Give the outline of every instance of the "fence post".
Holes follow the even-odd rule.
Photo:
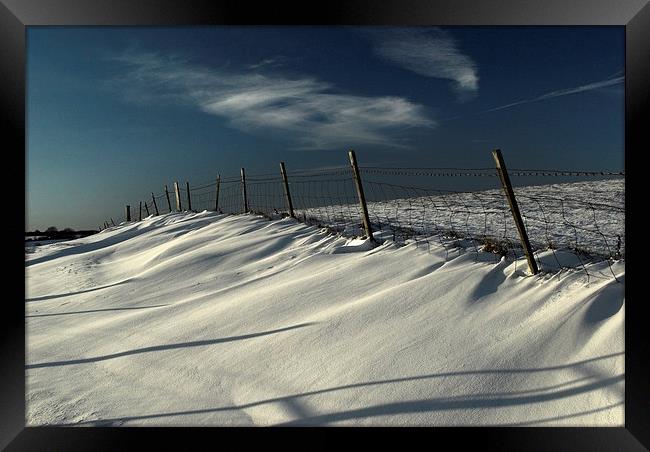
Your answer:
[[[218,174],[217,178],[216,191],[215,210],[217,212],[219,212],[218,206],[219,204],[219,200],[220,182],[220,174]]]
[[[168,189],[167,185],[164,186],[165,190],[165,193],[168,204],[168,208],[170,213],[172,212],[170,199],[168,191]]]
[[[244,213],[247,213],[248,211],[247,195],[246,190],[245,176],[245,172],[244,168],[241,168],[241,177],[242,191],[244,207]]]
[[[149,209],[147,204],[146,201],[144,205],[146,210],[147,216],[151,215],[150,214]]]
[[[352,149],[349,152],[349,157],[350,163],[352,167],[355,182],[362,212],[362,217],[363,227],[367,236],[371,242],[375,242],[372,232],[369,217],[366,201],[357,164],[355,153]]]
[[[192,211],[191,200],[190,193],[190,189],[189,182],[186,181],[187,198],[188,202],[188,210],[191,211]]]
[[[175,193],[176,197],[176,208],[178,212],[182,211],[181,201],[180,194],[179,186],[177,181],[175,181],[174,184]]]
[[[290,194],[287,176],[284,162],[280,162],[281,173],[282,175],[284,186],[289,213],[290,217],[295,218],[292,202]]]
[[[142,203],[140,200],[139,207],[139,220],[137,221],[141,221],[142,219]]]
[[[493,156],[502,186],[509,204],[518,232],[523,249],[527,259],[530,271],[534,275],[538,273],[538,269],[525,227],[518,206],[503,157],[500,148],[492,151]]]
[[[131,221],[130,209],[130,205],[126,205],[126,221],[129,222]]]
[[[154,193],[152,191],[152,200],[155,211],[155,215],[158,216],[159,214],[159,213],[155,199]]]

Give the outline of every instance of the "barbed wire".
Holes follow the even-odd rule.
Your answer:
[[[320,177],[330,177],[335,176],[333,177],[344,176],[351,176],[352,174],[351,170],[349,169],[344,169],[333,171],[332,170],[309,174],[310,173],[306,173],[296,174],[288,173],[288,178],[293,179],[319,178]]]
[[[190,185],[190,191],[198,191],[209,188],[213,188],[216,187],[216,181],[214,181],[210,183],[205,183],[200,185],[194,186]]]
[[[451,177],[466,176],[489,177],[498,177],[498,173],[495,168],[396,168],[374,167],[359,167],[361,173],[374,174],[412,176],[436,176]],[[585,171],[563,170],[544,170],[522,169],[508,169],[509,176],[516,176],[546,177],[550,176],[559,177],[602,176],[625,176],[625,171]]]
[[[563,169],[565,170],[553,169],[528,169],[508,168],[508,173],[514,172],[518,172],[527,173],[532,172],[545,173],[557,175],[605,175],[624,176],[626,171],[620,170],[571,170]]]
[[[428,171],[393,170],[383,169],[372,169],[360,168],[360,173],[390,175],[413,176],[440,176],[447,177],[468,176],[491,177],[498,177],[496,170],[492,169],[493,172],[451,172],[447,171],[447,172],[438,171],[434,172]]]

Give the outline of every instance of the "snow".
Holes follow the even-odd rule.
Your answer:
[[[63,242],[70,239],[44,239],[36,238],[38,239],[25,240],[25,253],[33,253],[36,247],[44,245],[50,245],[48,244]]]
[[[531,244],[537,250],[543,250],[549,247],[556,249],[579,249],[584,253],[607,258],[616,255],[617,248],[621,255],[625,256],[624,212],[624,179],[608,180],[518,187],[514,189]],[[400,240],[401,236],[430,237],[441,244],[449,233],[478,242],[485,236],[518,247],[519,239],[502,189],[494,189],[475,192],[434,193],[430,195],[368,202],[368,210],[373,229],[378,238]],[[359,233],[358,228],[349,226],[360,216],[357,205],[335,204],[319,208],[297,209],[300,213],[318,219],[334,229],[346,233]]]
[[[411,242],[402,247],[388,241],[376,247],[364,239],[342,237],[288,218],[272,220],[253,215],[224,215],[207,212],[167,214],[117,226],[90,237],[37,247],[26,258],[26,425],[56,424],[88,426],[191,425],[519,425],[624,426],[624,259],[611,264],[617,278],[587,278],[584,273],[546,271],[533,277],[527,274],[525,260],[500,259],[491,253],[418,246]],[[602,262],[592,264],[594,273],[605,269]]]

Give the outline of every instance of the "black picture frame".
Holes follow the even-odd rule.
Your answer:
[[[24,307],[18,299],[26,293],[19,274],[24,262],[23,236],[25,224],[26,199],[12,194],[26,169],[25,114],[25,44],[26,26],[99,25],[149,25],[162,26],[185,25],[393,25],[490,26],[521,25],[624,26],[626,38],[625,123],[625,162],[627,183],[641,177],[640,154],[648,148],[648,128],[650,44],[650,7],[647,0],[612,1],[602,0],[521,2],[516,0],[489,1],[451,0],[349,0],[345,2],[295,3],[225,1],[121,0],[0,0],[0,124],[5,152],[5,169],[18,179],[10,184],[5,179],[4,218],[12,239],[5,249],[9,261],[7,279],[17,290],[4,300],[1,331],[0,447],[10,450],[119,450],[133,448],[135,439],[144,439],[148,446],[159,442],[171,447],[171,437],[180,444],[203,439],[212,447],[223,446],[225,429],[171,428],[81,428],[25,427],[25,338]],[[470,442],[499,450],[647,450],[650,444],[647,350],[648,337],[644,330],[643,296],[633,294],[642,272],[632,264],[625,269],[632,277],[627,280],[625,313],[625,428],[565,428],[543,427],[507,428],[449,428],[417,429],[418,437],[431,447],[447,435],[456,449]],[[626,230],[635,236],[632,226],[641,217],[630,208],[641,196],[636,190],[628,188],[626,196]],[[330,436],[331,428],[326,435],[320,434],[319,445],[338,445]],[[229,433],[246,440],[249,429],[231,429]],[[636,260],[640,252],[632,246],[626,252],[626,260]],[[261,435],[274,435],[279,429],[253,429]],[[304,429],[300,432],[317,433],[324,429]]]

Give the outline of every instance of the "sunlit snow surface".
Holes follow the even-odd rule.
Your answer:
[[[364,240],[341,237],[287,218],[270,221],[254,215],[228,216],[205,212],[168,214],[114,227],[87,238],[37,247],[26,256],[26,425],[64,424],[81,425],[525,425],[624,426],[624,259],[611,264],[617,278],[587,278],[584,273],[548,271],[528,277],[524,260],[499,259],[490,253],[459,249],[451,253],[442,246],[416,247],[412,241],[401,247],[389,241],[376,248]],[[596,262],[591,270],[604,272],[608,264]]]

